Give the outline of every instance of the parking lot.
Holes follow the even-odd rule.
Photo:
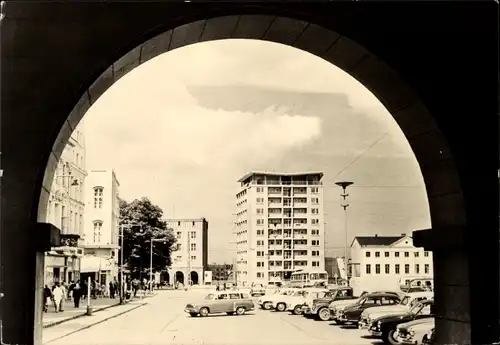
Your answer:
[[[259,309],[242,316],[214,315],[206,317],[191,317],[183,311],[185,304],[201,297],[207,292],[201,291],[160,291],[158,295],[149,299],[146,305],[119,316],[85,329],[84,320],[74,321],[45,330],[45,332],[55,332],[64,333],[64,327],[71,329],[73,333],[53,341],[46,342],[54,345],[113,344],[127,345],[146,344],[194,344],[215,345],[238,344],[252,345],[259,344],[312,344],[351,344],[355,345],[372,344],[378,344],[379,341],[365,337],[366,331],[335,325],[331,322],[324,322],[312,320],[286,312],[266,311]],[[84,329],[75,331],[75,326],[70,327],[71,322],[80,322]]]

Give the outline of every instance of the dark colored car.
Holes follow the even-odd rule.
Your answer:
[[[330,315],[329,304],[334,301],[343,300],[354,300],[359,297],[353,296],[353,289],[350,287],[344,287],[329,291],[323,298],[314,299],[311,305],[306,305],[303,309],[303,316],[310,318],[315,318],[323,321],[327,321],[330,319]]]
[[[435,343],[435,328],[433,328],[429,334],[424,335],[422,342],[422,345],[434,345]]]
[[[359,322],[360,317],[362,313],[365,309],[373,307],[382,306],[395,305],[400,303],[400,298],[398,294],[394,293],[373,293],[367,295],[363,298],[357,303],[353,305],[346,307],[341,313],[339,318],[340,324],[350,323],[357,326]]]
[[[381,317],[373,321],[369,329],[372,336],[381,338],[385,344],[400,344],[394,337],[398,325],[404,323],[412,321],[417,319],[433,317],[434,315],[434,300],[424,300],[417,304],[409,311],[396,314],[395,313],[388,316]]]

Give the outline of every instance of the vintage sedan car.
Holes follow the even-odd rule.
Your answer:
[[[266,290],[262,284],[255,284],[251,287],[250,294],[252,296],[261,296],[265,295],[266,291]]]
[[[434,293],[432,292],[417,292],[413,293],[409,293],[404,296],[399,304],[365,309],[362,313],[360,318],[359,327],[365,329],[371,324],[369,320],[373,320],[379,317],[390,315],[392,313],[398,314],[403,311],[404,312],[409,311],[414,305],[423,300],[429,299],[433,299]]]
[[[434,328],[428,332],[423,338],[422,344],[425,345],[435,345],[435,328]]]
[[[392,315],[381,317],[372,321],[369,330],[372,336],[377,338],[381,338],[385,344],[397,344],[399,343],[395,337],[398,325],[418,319],[433,317],[434,307],[434,300],[424,300],[413,307],[410,311]]]
[[[198,301],[195,303],[188,303],[184,310],[193,317],[199,315],[204,318],[210,314],[222,313],[226,313],[229,315],[242,315],[249,311],[255,310],[255,306],[249,295],[236,291],[223,291],[221,292],[211,293],[206,296],[205,299]]]
[[[342,324],[349,323],[358,326],[360,317],[362,312],[366,309],[372,307],[393,306],[400,303],[400,297],[393,294],[383,293],[377,294],[369,294],[358,303],[354,305],[346,307],[340,314],[338,320]]]
[[[320,298],[324,297],[330,290],[323,288],[309,288],[304,290],[303,294],[298,294],[290,296],[285,300],[286,304],[286,309],[296,315],[302,314],[302,309],[308,300],[309,299],[313,299]]]
[[[273,301],[276,299],[281,299],[285,294],[285,296],[290,294],[295,291],[299,289],[295,288],[281,288],[276,290],[269,294],[266,294],[260,298],[259,299],[257,303],[262,309],[267,310],[271,310],[273,307]]]
[[[302,309],[303,315],[308,318],[314,318],[322,321],[326,321],[330,320],[330,313],[329,306],[331,302],[343,300],[352,302],[358,298],[357,296],[353,296],[353,289],[350,287],[344,287],[340,288],[335,288],[326,293],[322,298],[310,299],[307,300],[305,305]]]
[[[415,320],[405,323],[401,324],[397,326],[397,330],[394,337],[399,344],[410,345],[422,345],[424,336],[435,327],[435,318],[432,317],[428,318],[424,318]]]
[[[392,294],[398,297],[402,294],[395,291],[379,291],[370,293],[365,291],[360,296],[360,297],[354,300],[340,300],[331,302],[329,305],[330,315],[331,313],[330,320],[334,320],[337,324],[341,324],[339,318],[344,309],[349,306],[357,304],[367,296],[366,295],[383,293]]]
[[[286,294],[275,296],[275,297],[272,301],[272,308],[279,312],[283,312],[286,311],[287,307],[287,302],[290,298],[292,296],[299,297],[303,297],[308,288],[299,289],[295,289],[290,291]]]

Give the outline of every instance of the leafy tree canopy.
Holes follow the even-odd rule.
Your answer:
[[[119,203],[120,213],[120,226],[123,226],[124,244],[124,262],[126,266],[131,272],[133,277],[146,277],[149,272],[151,247],[151,240],[153,240],[153,272],[161,272],[170,267],[172,262],[171,257],[172,248],[176,241],[173,230],[167,228],[166,224],[162,219],[163,215],[163,211],[159,206],[154,205],[148,198],[144,197],[140,199],[136,199],[130,203],[120,199]]]

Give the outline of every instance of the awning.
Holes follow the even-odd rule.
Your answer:
[[[81,258],[81,262],[80,273],[89,273],[103,271],[107,271],[112,270],[115,265],[112,259],[107,259],[96,256],[85,255]]]

